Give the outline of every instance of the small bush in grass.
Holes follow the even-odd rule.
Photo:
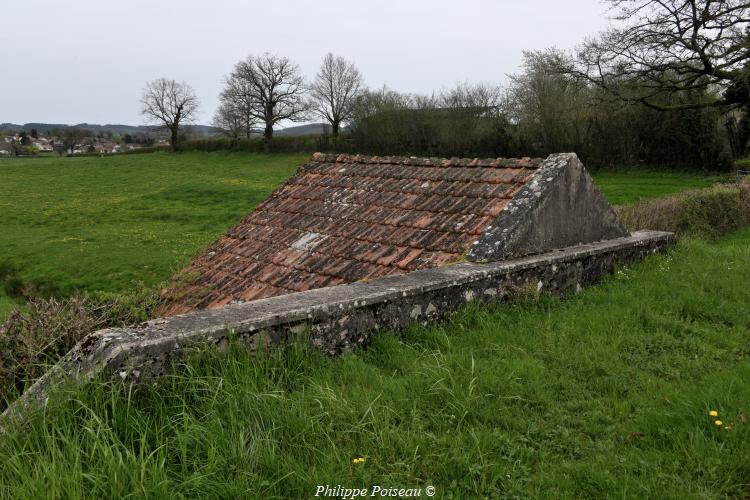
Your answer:
[[[632,231],[642,229],[672,231],[679,235],[692,234],[711,238],[715,238],[744,226],[750,223],[750,183],[744,181],[736,184],[719,184],[710,188],[691,190],[665,197],[640,201],[634,204],[615,207],[627,228]]]
[[[141,287],[135,291],[121,295],[106,294],[88,295],[77,294],[69,298],[32,298],[28,300],[26,310],[14,309],[0,326],[0,412],[4,409],[7,403],[22,393],[25,386],[38,378],[80,340],[88,334],[103,328],[135,324],[149,319],[161,300],[157,292]]]

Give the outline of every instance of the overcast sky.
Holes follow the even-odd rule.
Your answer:
[[[330,51],[355,61],[370,87],[387,86],[398,91],[426,93],[466,80],[505,83],[505,75],[519,70],[522,50],[555,46],[567,50],[607,26],[605,6],[598,0],[329,0],[310,1],[294,0],[128,0],[17,0],[4,2],[0,17],[0,46],[4,47],[0,75],[0,122],[97,123],[142,124],[139,101],[144,82],[163,76],[192,84],[201,100],[200,123],[209,123],[225,76],[245,55],[269,52],[287,56],[297,62],[307,79],[313,76],[324,54]]]

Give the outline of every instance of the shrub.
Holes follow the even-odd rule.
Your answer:
[[[186,152],[193,151],[211,152],[215,151],[269,153],[312,153],[318,151],[329,151],[332,146],[330,137],[321,135],[308,135],[304,136],[287,137],[283,136],[273,138],[267,145],[262,138],[244,138],[214,137],[188,140],[181,144],[180,151]]]
[[[88,334],[103,328],[136,324],[150,318],[153,311],[161,301],[158,291],[140,287],[136,291],[123,295],[106,294],[84,295],[78,294],[66,299],[50,298],[32,298],[28,300],[26,310],[14,309],[0,326],[0,412],[4,409],[7,403],[22,393],[26,385],[37,379],[79,341]]]
[[[750,223],[750,183],[745,181],[735,184],[718,184],[710,188],[691,190],[665,197],[640,201],[634,204],[619,206],[615,208],[629,230],[648,229],[670,231],[680,235],[693,234],[710,238],[716,238]]]

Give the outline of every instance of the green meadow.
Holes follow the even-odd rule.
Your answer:
[[[632,203],[644,199],[661,197],[690,189],[708,187],[722,180],[722,176],[714,173],[704,173],[692,171],[681,171],[659,170],[648,168],[627,167],[629,168],[597,169],[590,173],[611,204],[618,205]]]
[[[155,154],[74,158],[40,158],[0,161],[0,263],[8,263],[18,270],[20,279],[50,294],[67,295],[76,289],[87,291],[121,292],[140,282],[147,286],[156,286],[242,217],[295,171],[308,155],[192,154],[171,155],[163,152]],[[0,298],[0,308],[9,306],[9,299]]]
[[[75,289],[91,292],[123,292],[139,282],[147,286],[158,285],[248,212],[295,171],[309,156],[304,154],[192,153],[179,154],[156,153],[102,157],[6,159],[0,162],[0,265],[11,265],[20,281],[47,295],[68,295]],[[718,177],[700,174],[631,169],[594,171],[598,184],[615,205],[711,184]],[[15,303],[0,286],[0,318]]]

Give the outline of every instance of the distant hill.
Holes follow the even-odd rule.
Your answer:
[[[274,131],[274,136],[285,136],[290,137],[294,136],[315,135],[320,135],[324,134],[326,130],[330,133],[330,128],[329,124],[317,123],[308,124],[290,127]]]
[[[104,124],[106,125],[82,123],[75,125],[31,122],[23,124],[4,123],[0,124],[0,132],[14,132],[29,131],[34,128],[41,134],[48,134],[53,130],[72,126],[90,131],[94,134],[109,132],[116,135],[135,134],[166,134],[165,130],[159,127],[144,125],[137,126],[118,124]],[[313,123],[285,128],[273,131],[275,136],[292,137],[310,135],[321,135],[330,131],[330,125],[323,123]],[[187,128],[192,134],[206,136],[218,135],[222,133],[221,129],[212,126],[202,125],[192,125]],[[262,128],[257,133],[262,136]]]
[[[149,126],[145,125],[137,126],[117,124],[108,124],[102,125],[96,124],[80,123],[72,126],[90,131],[94,134],[109,132],[120,135],[129,134],[138,134],[159,133],[164,131],[159,127]],[[65,128],[71,126],[67,124],[31,123],[26,123],[22,125],[9,123],[2,123],[0,126],[0,132],[18,132],[26,130],[36,129],[40,134],[49,134],[50,131],[57,128]],[[188,127],[191,133],[198,135],[216,135],[221,133],[220,129],[211,126],[203,125],[192,125]]]

